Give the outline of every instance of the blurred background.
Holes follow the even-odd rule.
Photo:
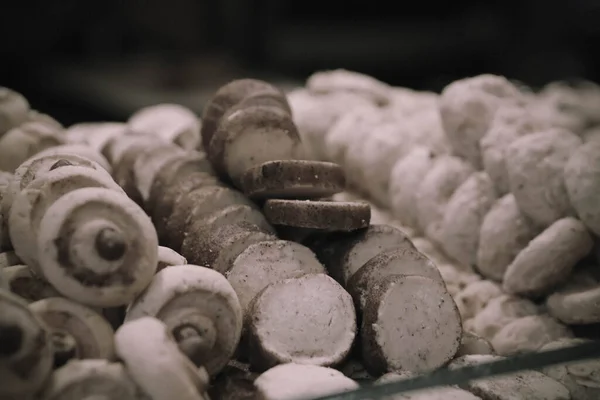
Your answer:
[[[21,91],[37,109],[51,114],[65,124],[89,120],[122,120],[140,107],[161,102],[177,102],[200,112],[206,99],[221,85],[235,78],[252,77],[267,80],[285,89],[300,85],[314,70],[342,68],[363,72],[395,85],[437,91],[453,80],[485,72],[500,74],[536,87],[551,81],[583,78],[598,81],[600,74],[600,4],[599,0],[505,0],[434,2],[422,1],[408,2],[301,0],[175,0],[33,1],[24,0],[2,6],[1,34],[4,40],[0,50],[0,84]]]

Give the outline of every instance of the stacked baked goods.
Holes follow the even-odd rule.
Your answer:
[[[563,142],[534,141],[534,161],[522,154],[513,174],[506,161],[508,189],[502,197],[475,139],[490,128],[481,119],[516,121],[522,107],[532,107],[544,122],[541,95],[526,94],[497,77],[478,77],[451,90],[446,107],[439,96],[397,89],[360,74],[338,71],[314,74],[306,88],[287,95],[265,81],[238,79],[218,89],[200,117],[180,105],[160,104],[137,111],[127,122],[89,122],[65,128],[49,116],[32,111],[25,97],[7,88],[0,91],[0,244],[0,399],[56,399],[97,397],[125,399],[278,399],[306,398],[356,389],[361,381],[383,383],[435,370],[485,362],[516,352],[566,346],[576,342],[570,325],[594,322],[594,271],[590,264],[581,265],[593,248],[593,226],[580,213],[593,213],[589,169],[565,158],[583,147],[583,136],[593,143],[593,131],[573,139],[562,134]],[[598,396],[595,361],[541,371],[529,371],[455,387],[429,389],[397,397],[414,399],[455,398],[592,399]],[[394,216],[344,192],[348,187],[392,209]],[[560,164],[574,176],[572,189],[550,173]],[[481,230],[494,209],[487,240],[497,247],[482,246],[484,234],[474,237],[470,228]],[[521,172],[542,165],[540,153],[553,160],[533,180]],[[546,132],[563,123],[574,129],[573,118],[547,118]],[[552,187],[524,193],[529,181],[545,181]],[[494,113],[490,104],[505,98],[510,107]],[[464,97],[462,86],[488,94]],[[569,209],[561,207],[559,186],[564,188]],[[450,161],[437,168],[437,177],[427,178],[442,157]],[[430,194],[415,197],[427,182]],[[422,215],[409,209],[419,205],[428,210]],[[590,149],[575,160],[595,157]],[[479,117],[465,117],[471,106]],[[570,275],[567,287],[554,290]],[[509,238],[502,229],[517,229]],[[488,260],[487,273],[479,258]],[[417,123],[417,113],[428,122]]]
[[[349,71],[338,70],[317,73],[307,80],[306,86],[290,94],[290,101],[301,134],[313,158],[334,161],[343,167],[354,190],[383,209],[384,218],[394,218],[426,255],[436,261],[461,311],[465,330],[489,340],[497,354],[507,355],[540,349],[553,340],[572,340],[573,334],[592,330],[600,321],[600,271],[597,242],[599,233],[595,221],[600,209],[597,202],[591,200],[598,184],[598,111],[600,107],[600,88],[588,82],[573,86],[555,82],[537,93],[499,76],[483,75],[452,82],[439,95],[391,87],[370,77]]]

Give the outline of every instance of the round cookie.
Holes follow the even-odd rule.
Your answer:
[[[127,195],[139,205],[143,205],[143,198],[137,187],[135,179],[135,172],[134,167],[136,160],[146,153],[157,148],[163,148],[164,144],[158,141],[149,141],[147,142],[142,142],[131,145],[124,151],[118,162],[113,165],[112,175],[116,183],[124,190]]]
[[[491,355],[495,354],[494,349],[489,341],[479,336],[469,332],[464,332],[461,341],[461,345],[457,353],[456,352],[456,357],[462,357],[460,356],[479,354],[485,355],[487,354]]]
[[[254,206],[246,204],[235,204],[221,208],[199,219],[194,220],[188,228],[188,232],[191,232],[197,229],[207,228],[216,229],[221,226],[245,222],[258,226],[263,232],[275,234],[275,230],[266,220],[263,214]]]
[[[150,149],[135,160],[133,167],[133,172],[135,185],[143,200],[145,205],[148,201],[152,184],[158,173],[166,166],[178,159],[185,157],[186,152],[181,148],[173,144],[164,144],[163,146]]]
[[[569,282],[563,287],[557,290],[546,299],[546,306],[550,315],[567,324],[589,324],[600,323],[600,296],[600,283],[594,278],[586,274],[580,273],[574,275]]]
[[[410,275],[423,276],[429,278],[445,285],[441,275],[436,266],[426,257],[407,242],[405,248],[399,248],[382,252],[369,260],[349,279],[346,288],[353,298],[357,307],[362,310],[366,304],[366,300],[372,290],[381,282],[390,275]]]
[[[509,193],[509,186],[506,162],[508,157],[507,152],[508,146],[514,141],[521,137],[533,132],[541,127],[534,120],[526,107],[520,107],[512,105],[503,107],[499,109],[491,123],[490,128],[480,142],[483,165],[484,170],[488,173],[492,180],[498,193],[502,195]]]
[[[453,296],[463,320],[467,320],[474,317],[483,309],[484,309],[491,300],[502,295],[503,293],[500,285],[488,280],[479,280],[470,283],[463,289],[455,295]]]
[[[179,176],[172,181],[172,186],[166,187],[167,190],[156,197],[150,197],[151,200],[156,199],[155,205],[150,211],[151,216],[161,243],[166,243],[168,237],[167,226],[174,211],[175,204],[179,198],[186,196],[191,192],[196,189],[209,186],[212,187],[220,185],[219,181],[211,175],[201,172],[197,172]]]
[[[522,353],[538,351],[541,347],[556,340],[564,338],[569,338],[573,336],[569,328],[548,315],[535,315],[531,316],[526,316],[512,321],[506,325],[495,335],[491,341],[494,349],[498,355],[507,356]]]
[[[521,211],[541,227],[547,227],[557,220],[564,217],[574,215],[566,187],[563,171],[570,157],[583,142],[579,137],[568,131],[557,129],[552,129],[547,131],[537,132],[521,137],[510,144],[506,153],[506,165],[508,174],[510,190],[514,196]]]
[[[196,265],[179,265],[165,268],[156,274],[153,280],[143,293],[132,302],[128,308],[124,326],[148,317],[155,317],[165,324],[170,336],[177,344],[180,351],[197,367],[204,367],[210,376],[216,376],[233,356],[240,339],[243,322],[242,311],[235,292],[224,276],[216,271]],[[151,354],[154,347],[147,347],[147,352]]]
[[[134,113],[128,120],[128,128],[135,132],[146,132],[153,135],[162,140],[170,143],[174,143],[185,149],[192,150],[198,147],[200,140],[200,122],[194,112],[178,104],[161,103],[143,108]]]
[[[239,103],[243,100],[253,95],[259,94],[263,96],[266,93],[272,94],[274,98],[280,99],[281,105],[289,110],[289,105],[285,96],[279,89],[268,83],[260,80],[252,79],[238,79],[220,87],[204,108],[202,116],[202,125],[201,129],[202,143],[205,149],[208,149],[211,140],[218,127],[219,122],[222,116],[232,107]]]
[[[487,213],[496,199],[495,188],[486,172],[477,172],[460,185],[449,200],[444,212],[444,216],[441,222],[441,237],[443,238],[442,247],[447,255],[451,257],[466,267],[476,266],[479,244],[480,228]]]
[[[254,298],[266,287],[270,284],[286,279],[299,277],[308,274],[326,273],[324,266],[320,263],[313,252],[308,248],[297,243],[283,240],[262,241],[248,246],[235,260],[231,268],[224,275],[235,290],[245,315],[247,315],[249,306]]]
[[[168,239],[168,246],[177,251],[179,250],[191,225],[194,220],[200,219],[222,208],[232,205],[240,204],[253,205],[248,199],[239,192],[226,187],[218,186],[203,186],[182,195],[175,201],[173,211],[168,220],[166,226],[166,231]]]
[[[497,111],[504,105],[521,104],[526,100],[517,87],[503,77],[487,74],[455,81],[444,88],[439,98],[439,108],[443,126],[454,153],[468,160],[476,169],[480,169],[483,165],[480,146],[480,141],[487,132]]]
[[[197,226],[189,231],[182,245],[181,253],[191,264],[203,266],[213,269],[223,274],[231,268],[235,259],[252,244],[264,241],[277,240],[276,236],[266,232],[258,226],[247,222],[236,222],[238,223],[216,227],[210,225],[206,226]]]
[[[13,128],[0,137],[0,171],[14,172],[19,166],[31,157],[40,152],[45,150],[65,143],[65,139],[62,133],[62,129],[58,129],[49,125],[33,122],[28,122]]]
[[[600,140],[585,143],[572,153],[564,169],[564,177],[567,193],[572,206],[583,223],[593,232],[597,235],[600,235],[600,209],[597,195],[600,188]]]
[[[346,391],[351,391],[359,388],[358,383],[343,375],[340,371],[330,368],[311,365],[287,363],[272,368],[260,375],[256,380],[254,384],[257,390],[256,400],[294,400],[300,397],[305,398],[310,398],[318,396],[324,396]]]
[[[248,330],[250,355],[250,362],[253,367],[264,370],[281,363],[298,363],[325,366],[335,365],[343,361],[349,353],[356,334],[356,315],[351,297],[338,283],[325,274],[309,274],[298,278],[288,279],[271,284],[258,295],[251,305]]]
[[[390,275],[368,296],[364,309],[360,333],[363,359],[369,372],[378,375],[391,370],[401,370],[418,373],[435,370],[450,361],[459,349],[462,335],[461,319],[457,307],[443,284],[422,276]]]
[[[184,265],[188,264],[187,260],[181,255],[175,251],[167,247],[159,246],[158,249],[158,259],[157,268],[156,272],[157,272],[169,266]]]
[[[436,156],[431,149],[421,146],[417,146],[407,155],[396,163],[390,172],[389,187],[390,207],[395,217],[403,223],[413,228],[418,227],[416,194],[420,186],[428,173],[435,166]]]
[[[469,320],[471,322],[468,330],[488,340],[490,340],[505,326],[514,320],[531,315],[537,315],[539,310],[537,306],[532,302],[526,299],[507,295],[501,295],[490,300],[485,307],[477,313],[473,319]]]
[[[187,179],[190,174],[194,172],[203,172],[208,175],[212,175],[213,171],[211,166],[204,153],[196,152],[191,152],[178,158],[173,159],[162,167],[153,178],[150,187],[148,194],[148,200],[145,205],[146,210],[151,213],[163,207],[161,203],[164,195],[169,192],[169,188],[175,185],[178,181]]]
[[[509,193],[495,202],[484,218],[480,228],[476,270],[486,278],[501,282],[508,267],[515,258],[539,232],[533,225],[530,220],[521,213],[516,202],[514,195]]]
[[[435,159],[433,164],[425,175],[420,177],[418,186],[415,187],[415,191],[401,195],[408,199],[412,199],[412,204],[409,205],[406,211],[407,213],[412,211],[416,226],[428,237],[432,240],[436,241],[441,236],[439,230],[444,217],[444,213],[449,201],[454,193],[475,171],[465,160],[458,157],[448,155],[444,155]]]
[[[388,225],[371,225],[366,229],[359,230],[349,233],[334,233],[320,239],[316,237],[314,242],[309,245],[317,255],[320,260],[327,268],[332,277],[345,285],[354,274],[367,262],[374,257],[385,251],[399,249],[414,248],[408,237],[403,231]]]
[[[339,165],[333,163],[303,160],[280,160],[276,161],[270,161],[247,170],[241,178],[241,190],[252,199],[273,198],[307,199],[327,197],[344,190],[345,184],[344,172]]]
[[[208,156],[213,166],[220,176],[230,178],[234,183],[238,184],[244,172],[253,167],[268,161],[295,158],[297,150],[300,146],[300,140],[297,129],[290,116],[286,111],[279,108],[267,106],[247,106],[242,104],[229,110],[222,118],[218,128],[212,138],[208,148]]]
[[[301,228],[308,228],[335,231],[351,231],[367,227],[369,226],[371,211],[368,203],[360,202],[342,202],[320,201],[294,200],[267,200],[264,206],[263,211],[267,219],[271,224],[289,226]]]
[[[577,219],[569,217],[558,220],[535,238],[519,253],[507,269],[504,276],[503,289],[508,293],[531,297],[537,297],[547,294],[568,277],[577,263],[591,252],[593,247],[593,239],[583,224]]]
[[[381,123],[369,131],[365,137],[355,142],[355,146],[350,146],[346,159],[347,159],[346,167],[352,168],[348,170],[348,178],[350,178],[369,195],[369,198],[386,208],[390,207],[389,191],[391,172],[396,163],[407,155],[414,146],[412,140],[404,135],[403,127],[396,122]]]
[[[348,160],[346,156],[352,147],[375,128],[384,121],[384,116],[376,106],[367,104],[355,108],[348,112],[341,115],[325,132],[322,139],[322,150],[326,156],[324,159],[343,165],[348,168]],[[303,144],[306,140],[303,136]]]

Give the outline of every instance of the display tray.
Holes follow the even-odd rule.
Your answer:
[[[385,398],[389,396],[410,392],[422,389],[429,389],[444,386],[460,385],[471,381],[523,371],[538,370],[551,366],[565,364],[577,361],[591,360],[600,357],[600,342],[591,342],[556,350],[525,354],[487,363],[455,369],[441,369],[428,374],[394,382],[375,385],[366,385],[354,391],[346,392],[318,397],[309,400],[360,400],[367,399],[372,400]]]
[[[242,80],[229,84],[208,101],[201,126],[196,110],[165,104],[136,112],[126,123],[79,124],[65,129],[50,116],[35,111],[22,95],[5,90],[10,117],[2,168],[7,196],[2,200],[2,217],[9,216],[0,237],[8,267],[31,272],[31,282],[50,291],[31,293],[16,283],[16,271],[0,283],[1,325],[16,326],[10,307],[23,314],[36,333],[46,335],[36,383],[23,382],[22,364],[8,360],[8,395],[23,398],[55,390],[54,383],[86,378],[80,389],[89,397],[123,398],[86,384],[97,380],[93,363],[82,378],[75,372],[92,360],[114,360],[130,390],[154,398],[179,398],[178,390],[191,388],[195,399],[326,399],[600,400],[600,341],[586,342],[573,326],[600,327],[597,237],[589,234],[584,207],[580,218],[562,217],[543,228],[523,224],[525,210],[543,220],[531,203],[515,200],[525,187],[538,190],[532,195],[544,201],[555,188],[544,169],[550,156],[534,147],[537,162],[510,162],[508,193],[498,198],[490,172],[481,172],[477,158],[451,156],[451,136],[465,131],[442,126],[438,114],[450,112],[457,99],[389,87],[340,69],[307,80],[313,91],[294,90],[287,95],[265,82]],[[141,63],[148,68],[126,78],[125,69],[107,66],[103,74],[57,72],[70,79],[65,92],[118,113],[137,106],[138,84],[148,88],[145,99],[164,90],[157,102],[178,102],[199,100],[204,86],[236,75],[214,69],[214,77],[194,87],[196,69]],[[572,124],[587,141],[563,129],[525,133],[508,147],[517,155],[528,144],[567,136],[569,159],[554,169],[562,186],[575,182],[565,174],[589,156],[591,165],[600,165],[595,139],[600,122],[588,104],[600,104],[600,89],[582,89],[581,118]],[[503,237],[482,234],[494,202],[512,199],[511,227],[528,227],[527,240],[505,264],[500,277],[492,276],[478,250],[500,247]],[[72,331],[64,322],[39,321],[35,314],[49,311],[27,304],[60,294],[73,302],[101,312],[84,333]],[[442,163],[439,169],[432,165],[435,158],[454,160],[465,172],[434,224],[425,222],[439,207],[414,209],[438,195],[436,190],[416,196],[429,180],[416,172],[450,171],[451,179],[459,175]],[[539,107],[555,116],[570,103],[537,103],[504,79],[515,95],[519,116],[527,116]],[[589,279],[574,292],[558,286],[584,267]],[[100,350],[89,355],[70,350],[69,334],[81,349],[89,336]],[[521,184],[522,170],[537,172],[540,179]],[[526,264],[519,260],[530,250],[545,257]],[[109,91],[112,82],[130,83],[119,93]],[[21,340],[7,345],[9,355],[21,350]],[[509,276],[513,265],[531,272]],[[567,301],[557,305],[554,295],[562,290]],[[501,309],[510,300],[524,311]],[[581,204],[574,195],[564,203],[574,208]],[[340,82],[350,88],[328,95]],[[502,78],[484,76],[483,87]],[[509,240],[520,234],[516,228],[503,236]],[[496,230],[504,221],[493,218],[490,226]],[[0,397],[6,396],[6,385],[0,385]],[[595,205],[595,190],[586,200]],[[415,141],[429,134],[427,144]],[[551,118],[537,110],[546,124]]]

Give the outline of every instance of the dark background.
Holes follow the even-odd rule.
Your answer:
[[[89,1],[57,0],[3,3],[0,31],[3,42],[0,48],[0,85],[11,87],[25,94],[35,108],[51,114],[65,124],[88,120],[124,119],[137,108],[160,102],[178,102],[199,111],[207,97],[221,84],[238,77],[257,77],[289,88],[299,84],[314,70],[342,67],[364,72],[390,83],[419,89],[438,90],[452,80],[485,72],[501,74],[536,87],[553,80],[583,78],[598,81],[600,77],[600,0],[545,1],[541,0],[431,1],[394,2],[371,1],[287,0],[168,0]]]

